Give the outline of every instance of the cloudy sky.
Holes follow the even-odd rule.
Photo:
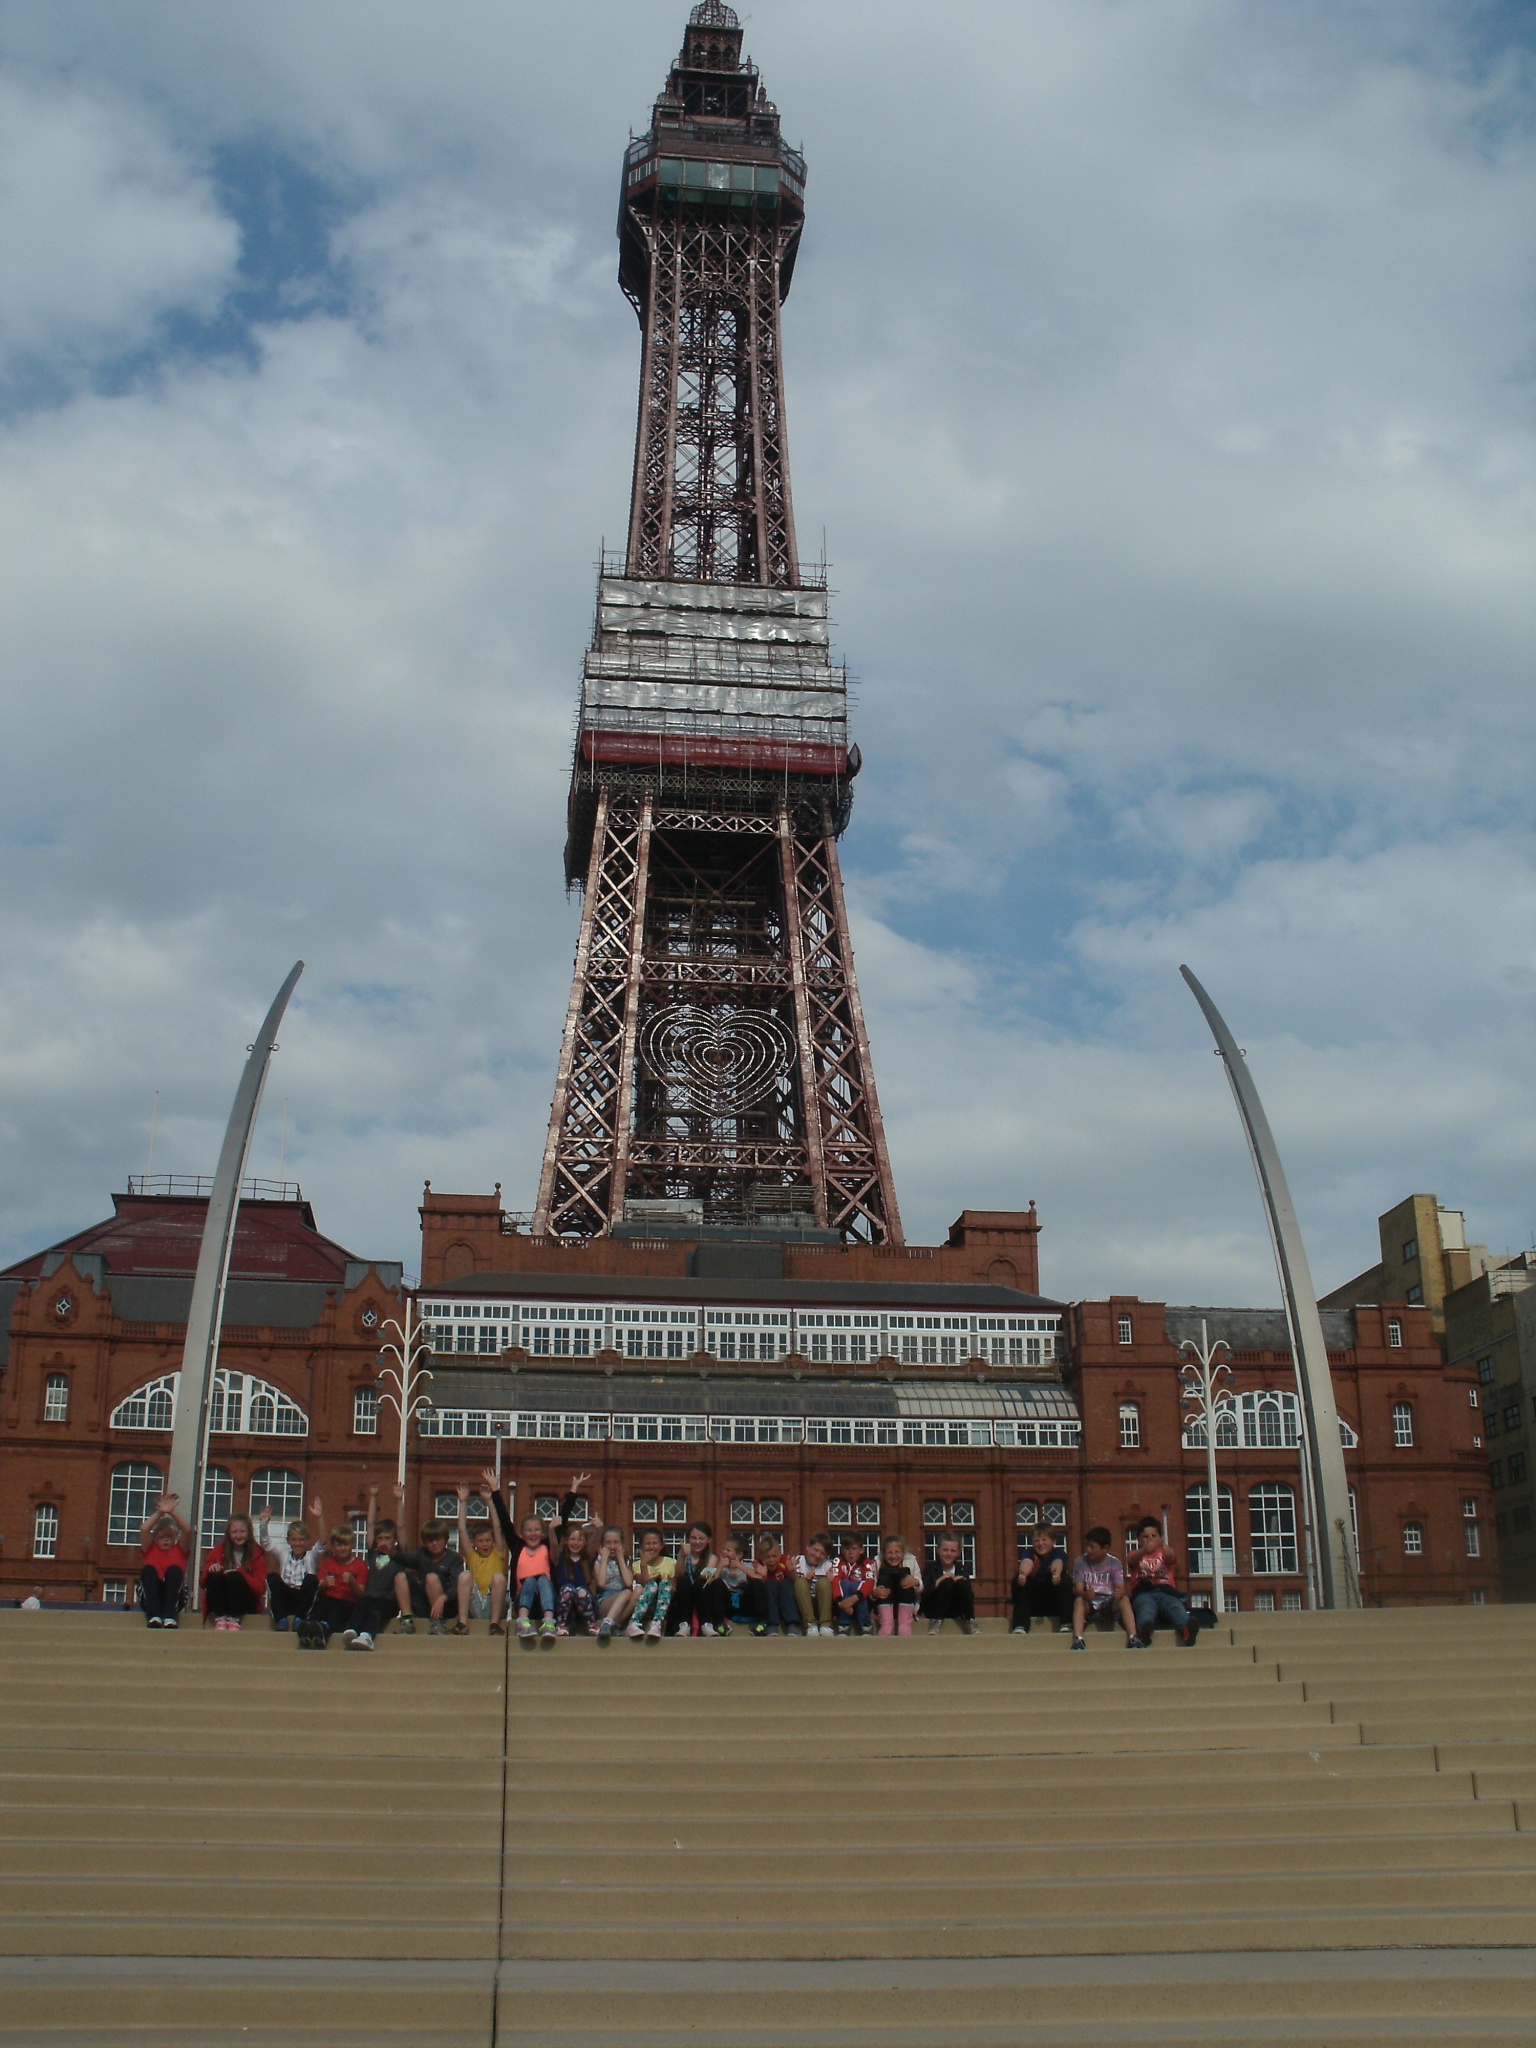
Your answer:
[[[1408,1191],[1433,1190],[1499,1249],[1536,1232],[1536,931],[1531,792],[1536,788],[1536,9],[1454,0],[761,0],[747,42],[811,168],[808,229],[786,321],[790,435],[802,540],[827,547],[866,764],[845,852],[864,993],[908,1236],[930,1241],[962,1207],[1041,1205],[1046,1287],[1202,1301],[1276,1299],[1263,1223],[1227,1089],[1176,965],[1188,960],[1228,1015],[1268,1102],[1323,1289],[1375,1257],[1375,1214]],[[598,545],[625,525],[638,333],[613,279],[619,159],[679,44],[684,0],[289,0],[31,1],[0,6],[0,626],[6,772],[0,818],[0,1262],[94,1219],[145,1160],[158,1089],[157,1169],[209,1172],[245,1045],[289,964],[308,961],[275,1065],[252,1168],[296,1175],[332,1235],[413,1270],[420,1182],[532,1201],[576,928],[559,874],[565,774]]]

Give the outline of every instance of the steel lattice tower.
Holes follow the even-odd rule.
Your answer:
[[[803,220],[804,159],[781,141],[779,117],[743,52],[738,16],[718,0],[696,6],[648,132],[626,150],[620,206],[620,284],[639,314],[644,346],[627,556],[601,568],[593,642],[586,657],[570,800],[567,878],[584,886],[583,913],[534,1229],[577,1241],[663,1214],[709,1226],[812,1227],[868,1242],[900,1242],[900,1225],[855,977],[836,849],[860,760],[847,735],[845,672],[830,661],[825,573],[807,573],[797,558],[782,396],[779,307],[789,288]]]

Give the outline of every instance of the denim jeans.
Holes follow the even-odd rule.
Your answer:
[[[536,1594],[540,1601],[543,1619],[553,1624],[556,1613],[556,1604],[551,1579],[546,1575],[525,1577],[518,1590],[518,1605],[520,1616],[527,1617]]]
[[[801,1620],[794,1593],[793,1582],[787,1579],[763,1581],[767,1599],[767,1621],[769,1626],[784,1629],[801,1627]]]
[[[1165,1588],[1145,1588],[1133,1594],[1132,1605],[1138,1634],[1144,1641],[1148,1638],[1154,1626],[1160,1621],[1181,1632],[1188,1626],[1188,1610],[1184,1601],[1174,1592]]]

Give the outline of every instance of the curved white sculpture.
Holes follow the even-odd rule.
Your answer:
[[[176,1399],[167,1492],[179,1496],[181,1515],[193,1530],[195,1572],[201,1544],[202,1487],[208,1429],[208,1404],[217,1359],[223,1306],[242,1180],[261,1095],[280,1022],[305,964],[297,961],[274,1000],[249,1054],[234,1100],[209,1201],[194,1283]]]
[[[1313,1509],[1314,1555],[1321,1601],[1326,1608],[1361,1605],[1354,1562],[1349,1492],[1327,1351],[1301,1233],[1270,1127],[1244,1058],[1214,1003],[1186,965],[1179,969],[1206,1017],[1225,1067],[1248,1141],[1266,1208],[1305,1420],[1307,1467]]]

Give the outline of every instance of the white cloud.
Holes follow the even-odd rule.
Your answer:
[[[913,0],[785,1],[749,21],[749,44],[811,163],[811,216],[785,325],[797,508],[810,553],[825,524],[867,766],[845,852],[880,1081],[909,1229],[930,1237],[961,1207],[1040,1199],[1049,1287],[1271,1299],[1267,1248],[1229,1101],[1175,967],[1189,959],[1250,1047],[1325,1286],[1368,1262],[1378,1207],[1430,1185],[1498,1243],[1527,1229],[1533,733],[1532,82],[1524,59],[1471,46],[1472,23],[1444,6],[977,0],[964,15]],[[16,1253],[85,1218],[142,1158],[152,1088],[161,1086],[161,1164],[206,1168],[248,1032],[293,957],[309,959],[268,1100],[292,1105],[288,1157],[338,1237],[409,1262],[420,1178],[531,1197],[575,930],[558,871],[571,707],[599,539],[623,528],[634,413],[635,325],[613,282],[616,167],[676,48],[682,2],[551,14],[487,4],[137,10],[67,1],[0,20],[0,94],[11,114],[0,222],[20,257],[0,341],[95,389],[10,418],[0,462],[8,753],[24,763],[0,820],[0,1099],[9,1161],[0,1234]],[[329,285],[221,357],[157,345],[150,377],[114,361],[228,305],[238,238],[209,167],[255,150],[291,159],[333,192]],[[276,1167],[276,1106],[257,1141]]]

